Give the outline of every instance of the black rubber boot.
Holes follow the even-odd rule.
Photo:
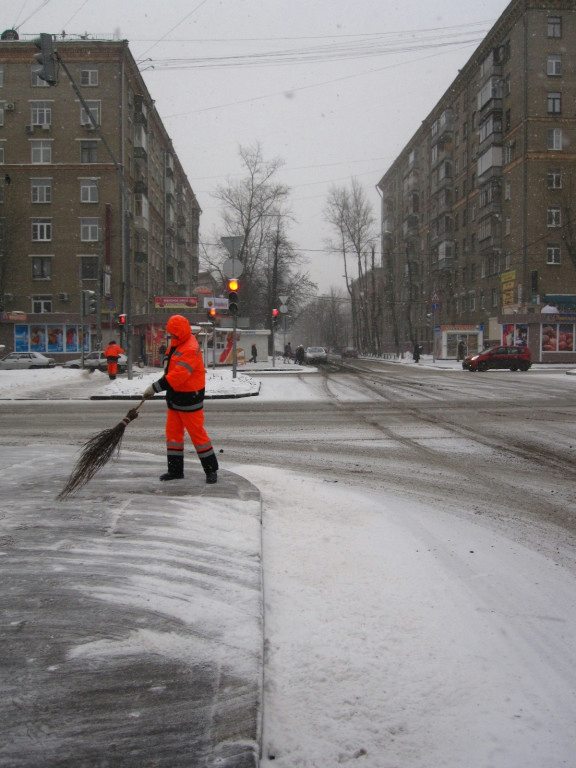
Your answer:
[[[217,483],[217,471],[219,467],[218,462],[216,457],[213,453],[211,456],[201,458],[200,460],[206,475],[206,484],[213,484]]]
[[[160,481],[168,481],[178,479],[182,479],[184,476],[183,467],[184,469],[184,456],[167,456],[168,472],[160,476]]]

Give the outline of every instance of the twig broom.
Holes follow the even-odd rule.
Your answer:
[[[119,453],[126,426],[138,416],[137,412],[147,398],[143,398],[137,406],[129,411],[124,419],[114,427],[106,429],[90,438],[84,445],[76,465],[63,489],[56,498],[60,500],[64,500],[77,491],[91,480],[97,472],[107,464],[115,450]]]

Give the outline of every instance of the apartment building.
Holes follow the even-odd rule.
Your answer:
[[[576,207],[576,3],[572,0],[513,0],[378,184],[381,197],[382,259],[388,308],[384,332],[390,349],[422,342],[439,357],[456,357],[457,343],[463,339],[471,352],[489,343],[529,343],[535,360],[575,360],[574,337],[576,318]],[[552,318],[557,339],[572,339],[570,348],[544,349],[539,311],[552,301],[559,312],[541,319],[548,327]]]
[[[0,341],[9,350],[45,352],[60,361],[96,347],[123,331],[123,346],[133,346],[135,360],[141,357],[154,358],[162,338],[168,297],[186,298],[192,308],[192,291],[197,282],[200,207],[126,41],[53,38],[60,60],[57,85],[51,87],[34,72],[36,47],[32,40],[23,41],[9,29],[0,38]],[[118,328],[118,315],[128,316],[128,326]]]

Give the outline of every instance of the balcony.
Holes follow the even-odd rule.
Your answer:
[[[142,146],[134,146],[134,157],[135,159],[143,162],[147,162],[147,153],[146,149]]]
[[[431,142],[433,146],[439,142],[451,138],[453,129],[453,114],[451,109],[446,109],[432,125],[432,133]]]
[[[134,228],[138,234],[143,235],[147,235],[149,231],[149,220],[147,216],[141,215],[135,215],[133,219],[134,224]]]
[[[148,186],[146,181],[140,179],[135,182],[135,186],[134,191],[135,194],[139,194],[148,195]]]
[[[411,236],[417,235],[419,228],[419,218],[415,213],[410,213],[406,218],[403,224],[403,234],[404,238]]]
[[[148,255],[147,252],[143,251],[135,251],[134,254],[134,259],[137,264],[142,264],[147,263],[148,259]]]

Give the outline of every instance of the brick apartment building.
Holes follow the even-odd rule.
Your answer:
[[[135,360],[142,356],[153,362],[162,339],[166,310],[155,309],[155,297],[190,297],[198,278],[198,235],[201,210],[126,41],[53,39],[61,61],[57,86],[50,86],[34,73],[36,46],[8,30],[0,39],[0,341],[7,350],[39,350],[62,361],[79,355],[83,339],[85,351],[118,336],[118,315],[128,314],[134,334],[123,333],[123,347],[128,342]],[[80,99],[64,69],[68,70],[85,102]]]
[[[576,7],[574,0],[513,0],[378,184],[381,197],[382,265],[380,272],[387,311],[385,322],[386,349],[406,350],[419,341],[439,357],[455,357],[458,340],[464,339],[470,352],[487,343],[529,343],[534,361],[575,360],[576,286]],[[571,345],[545,350],[540,320],[553,323],[557,338],[572,339]],[[560,312],[540,318],[540,308],[552,301]]]

